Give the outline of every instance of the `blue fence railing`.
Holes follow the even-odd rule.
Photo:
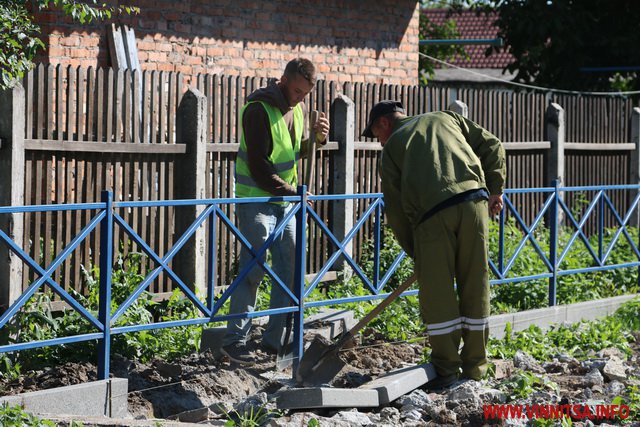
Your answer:
[[[91,214],[87,224],[47,266],[40,265],[10,238],[6,231],[0,229],[0,244],[6,244],[38,277],[0,317],[0,331],[5,328],[32,296],[46,285],[89,323],[94,332],[30,342],[13,342],[0,346],[0,353],[94,340],[98,341],[98,378],[108,379],[110,368],[110,346],[113,335],[137,331],[189,325],[200,325],[241,317],[256,317],[287,313],[294,313],[295,355],[303,354],[303,321],[305,308],[384,298],[389,294],[383,290],[406,254],[400,251],[386,271],[380,271],[380,255],[383,202],[382,194],[307,196],[305,187],[300,187],[298,196],[266,198],[220,199],[124,202],[113,202],[111,192],[103,192],[101,203],[7,207],[0,207],[0,214],[59,211],[85,211]],[[505,190],[505,209],[499,216],[498,251],[489,262],[493,285],[544,279],[549,283],[549,305],[555,305],[557,279],[564,275],[640,266],[640,250],[629,229],[630,223],[636,219],[640,190],[639,185],[576,187],[561,188],[555,187]],[[161,273],[167,275],[192,303],[199,313],[199,318],[122,326],[115,323]],[[203,207],[201,213],[164,255],[160,255],[119,215],[123,210],[159,206],[195,206]],[[96,261],[100,267],[99,304],[97,315],[93,314],[51,277],[54,271],[100,226],[100,252]],[[267,201],[290,202],[293,208],[261,248],[253,248],[222,209],[229,204],[262,202]],[[131,294],[116,308],[112,309],[111,283],[114,258],[114,229],[117,225],[152,261],[154,266]],[[272,286],[281,286],[289,297],[291,305],[247,313],[221,314],[221,309],[240,282],[256,264],[272,278]],[[208,227],[208,276],[204,301],[170,268],[171,261],[198,228]],[[217,223],[227,228],[254,256],[251,263],[244,268],[221,295],[215,300]],[[369,291],[369,295],[328,300],[308,300],[310,295],[337,261],[347,263]],[[271,269],[264,256],[272,242],[295,215],[297,242],[294,283],[290,289]],[[332,201],[356,199],[368,206],[343,239],[337,238],[314,209],[313,201]],[[315,223],[334,247],[321,267],[306,284],[307,222]],[[374,257],[372,273],[368,276],[346,247],[365,224],[372,224]],[[532,220],[526,222],[514,201],[518,196],[532,193],[540,194],[544,201]],[[516,273],[515,265],[527,244],[537,253],[542,270],[526,274]],[[564,259],[578,243],[582,243],[590,255],[581,268],[562,268]],[[623,262],[613,262],[610,256],[614,247],[623,243],[627,246],[630,258]],[[617,191],[627,192],[629,200],[625,208],[615,207],[610,194]],[[566,203],[567,194],[581,194],[583,208],[578,213]],[[614,217],[616,224],[613,230],[604,230],[604,215]],[[506,245],[505,231],[517,229],[518,242],[511,241]],[[402,295],[415,295],[418,290],[411,290]],[[585,231],[588,223],[595,231]]]

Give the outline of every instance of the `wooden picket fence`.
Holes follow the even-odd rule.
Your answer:
[[[206,95],[208,106],[206,198],[232,197],[240,112],[247,95],[268,82],[265,78],[215,75],[186,76],[179,73],[66,67],[41,64],[25,77],[25,204],[78,203],[97,201],[102,190],[112,189],[115,200],[162,200],[175,198],[174,184],[182,172],[176,168],[176,159],[185,153],[185,147],[176,138],[177,111],[183,94],[190,85]],[[308,107],[331,115],[332,100],[340,93],[349,97],[355,105],[354,193],[379,192],[378,164],[380,152],[379,143],[358,137],[365,127],[369,108],[382,98],[402,100],[409,115],[444,109],[454,100],[464,101],[469,106],[469,117],[487,128],[508,144],[509,188],[546,186],[548,148],[539,142],[545,142],[545,109],[553,100],[567,110],[567,141],[593,145],[597,150],[581,148],[568,150],[565,185],[600,185],[628,183],[631,175],[630,118],[635,101],[619,97],[593,97],[517,92],[508,90],[436,86],[409,86],[319,81],[309,98]],[[34,212],[26,214],[24,236],[33,258],[46,264],[90,220],[87,213]],[[160,255],[173,245],[176,208],[151,208],[122,212],[125,219]],[[92,237],[53,276],[57,282],[85,292],[82,267],[89,269],[98,251],[98,238]],[[218,252],[221,258],[217,274],[220,284],[229,283],[239,249],[238,243],[230,232],[220,228]],[[317,156],[312,186],[315,194],[331,193],[334,186],[330,176],[337,144],[330,144]],[[310,250],[307,269],[314,272],[334,248],[315,226],[310,231]],[[141,250],[126,238],[122,230],[116,230],[121,237],[118,251],[124,255]],[[369,228],[355,236],[354,247],[357,257],[366,240]],[[153,292],[169,292],[173,285],[163,277],[154,285]],[[330,205],[322,201],[316,208],[330,222]],[[366,209],[366,202],[357,202],[354,212],[355,219]],[[541,201],[531,195],[532,213]],[[25,275],[22,286],[28,286],[34,277]],[[628,203],[628,195],[621,194],[619,203]],[[232,208],[226,214],[234,219]],[[142,272],[154,266],[145,264]]]

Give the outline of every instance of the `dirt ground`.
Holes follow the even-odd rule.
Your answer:
[[[252,338],[247,345],[249,352],[256,358],[256,363],[248,368],[232,363],[226,358],[218,359],[209,351],[191,355],[172,361],[155,360],[150,363],[138,363],[115,356],[111,362],[112,377],[127,378],[129,382],[129,412],[135,418],[168,418],[183,412],[198,409],[218,403],[225,408],[251,395],[261,392],[271,395],[288,382],[293,384],[291,368],[281,372],[275,369],[276,356],[262,350],[258,341],[263,329],[257,325],[252,331]],[[340,354],[348,363],[331,384],[337,387],[354,388],[388,371],[420,361],[423,345],[401,343],[392,345],[382,342],[374,342],[365,347],[345,351]],[[97,365],[86,363],[69,363],[24,376],[17,380],[8,382],[0,382],[0,395],[10,395],[83,383],[96,380]]]
[[[275,356],[262,351],[254,338],[249,345],[249,349],[257,359],[257,364],[244,368],[223,359],[217,361],[210,352],[195,354],[172,361],[156,361],[146,364],[133,362],[116,357],[112,360],[112,376],[129,379],[128,401],[130,414],[137,419],[150,418],[170,419],[181,413],[215,407],[223,408],[214,418],[225,419],[224,412],[231,412],[234,405],[250,396],[261,393],[271,397],[281,388],[292,384],[290,371],[282,373],[275,370]],[[348,364],[332,383],[334,387],[354,388],[391,370],[419,362],[425,343],[393,343],[375,342],[343,352],[341,356]],[[89,363],[58,366],[15,381],[0,383],[1,394],[6,395],[88,382],[96,379],[96,366]],[[578,399],[585,393],[585,369],[573,360],[550,365],[545,368],[545,375],[560,386],[560,396],[571,401]],[[479,415],[470,411],[465,415],[463,410],[458,416],[457,425],[483,425]],[[612,400],[603,387],[592,387],[589,399],[601,399],[608,403]],[[628,363],[640,374],[640,347],[636,342],[634,355]],[[255,337],[260,336],[261,330],[258,326],[254,331]],[[494,387],[496,380],[483,385],[487,387]],[[326,416],[329,412],[325,410],[315,412]],[[372,410],[379,412],[382,408]]]

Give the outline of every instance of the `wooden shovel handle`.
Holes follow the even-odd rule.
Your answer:
[[[408,278],[371,311],[364,317],[352,328],[339,339],[335,346],[338,349],[352,338],[365,326],[391,303],[395,300],[417,280],[417,276],[415,272]]]
[[[314,110],[311,113],[309,123],[309,131],[310,131],[308,144],[307,159],[307,165],[305,178],[304,182],[307,186],[307,190],[311,192],[313,181],[312,183],[314,169],[315,165],[316,141],[317,137],[314,128],[315,124],[318,119],[318,111]]]

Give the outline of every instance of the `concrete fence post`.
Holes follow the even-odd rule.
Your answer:
[[[566,186],[565,175],[564,171],[565,167],[565,157],[564,153],[565,135],[565,110],[559,105],[553,102],[548,105],[545,115],[545,126],[547,137],[550,143],[549,155],[547,157],[547,169],[546,184],[549,186],[555,186],[554,181],[558,180],[558,186]],[[561,209],[557,209],[557,224],[562,224],[564,221],[564,215]],[[558,195],[562,200],[565,197],[561,191]]]
[[[463,117],[467,118],[469,117],[468,106],[463,102],[458,100],[454,100],[448,107],[448,109],[463,116]]]
[[[635,144],[635,150],[632,152],[630,170],[630,184],[640,184],[640,108],[634,106],[631,116],[631,142]],[[630,217],[630,225],[636,227],[640,226],[640,220],[639,215],[640,209],[636,209],[636,212]],[[636,196],[638,192],[636,191],[631,194],[631,199]]]
[[[176,169],[180,175],[174,182],[174,193],[176,199],[202,199],[206,198],[205,187],[206,180],[205,169],[207,153],[207,98],[196,89],[190,88],[183,96],[178,107],[176,126],[177,143],[186,144],[186,154],[179,156],[176,162]],[[200,292],[200,296],[206,294],[206,229],[204,223],[195,232],[173,259],[172,265],[174,270],[187,286]],[[175,235],[176,241],[194,221],[204,209],[203,205],[177,207],[175,213]]]
[[[552,186],[555,179],[559,180],[561,187],[566,185],[564,173],[565,161],[564,151],[565,137],[565,111],[561,106],[555,103],[550,103],[546,111],[545,118],[545,126],[548,140],[550,141],[550,150],[547,162],[547,169],[546,184]]]
[[[334,140],[338,142],[339,149],[334,153],[332,176],[332,194],[354,194],[354,176],[355,108],[353,101],[344,95],[338,95],[333,102],[331,116],[332,121],[331,128]],[[332,231],[338,240],[342,240],[353,227],[354,201],[350,200],[337,200],[331,202],[330,221]],[[345,248],[349,255],[353,254],[353,244],[351,241]],[[342,270],[344,266],[336,266],[335,270]]]
[[[24,88],[19,84],[14,88],[0,91],[0,206],[24,206],[25,154],[24,142],[25,132],[25,95]],[[22,293],[23,262],[9,248],[5,243],[0,243],[0,312],[4,312]],[[0,228],[15,242],[17,246],[24,249],[24,213],[0,215]]]

